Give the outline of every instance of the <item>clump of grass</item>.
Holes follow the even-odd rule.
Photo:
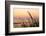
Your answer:
[[[39,21],[36,21],[36,19],[33,19],[33,18],[29,11],[26,12],[29,14],[29,15],[32,22],[31,28],[32,27],[38,27],[39,25]],[[28,22],[30,22],[30,20],[28,18]]]

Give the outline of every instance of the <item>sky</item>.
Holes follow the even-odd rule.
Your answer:
[[[39,9],[37,8],[14,8],[13,11],[13,16],[16,17],[29,17],[29,14],[26,12],[29,11],[30,13],[33,17],[38,17],[39,15]]]

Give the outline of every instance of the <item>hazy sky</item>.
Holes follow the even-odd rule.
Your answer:
[[[26,12],[29,11],[34,18],[34,16],[37,17],[39,16],[39,9],[37,8],[24,8],[26,9],[22,8],[14,8],[13,11],[13,16],[16,17],[14,16],[19,17],[29,17],[29,14]]]

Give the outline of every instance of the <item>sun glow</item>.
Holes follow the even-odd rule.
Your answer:
[[[28,13],[26,12],[29,11],[33,17],[38,17],[39,16],[39,12],[38,8],[30,8],[32,9],[25,8],[27,9],[21,8],[14,8],[13,11],[13,16],[16,17],[14,16],[19,17],[29,17]]]

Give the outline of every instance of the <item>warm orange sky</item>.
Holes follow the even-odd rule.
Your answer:
[[[39,9],[37,8],[30,8],[32,9],[26,8],[27,9],[21,8],[14,8],[13,10],[13,14],[14,18],[15,16],[19,17],[19,16],[23,17],[21,16],[26,17],[28,17],[30,15],[26,12],[29,11],[34,18],[34,16],[38,17],[39,15]]]

